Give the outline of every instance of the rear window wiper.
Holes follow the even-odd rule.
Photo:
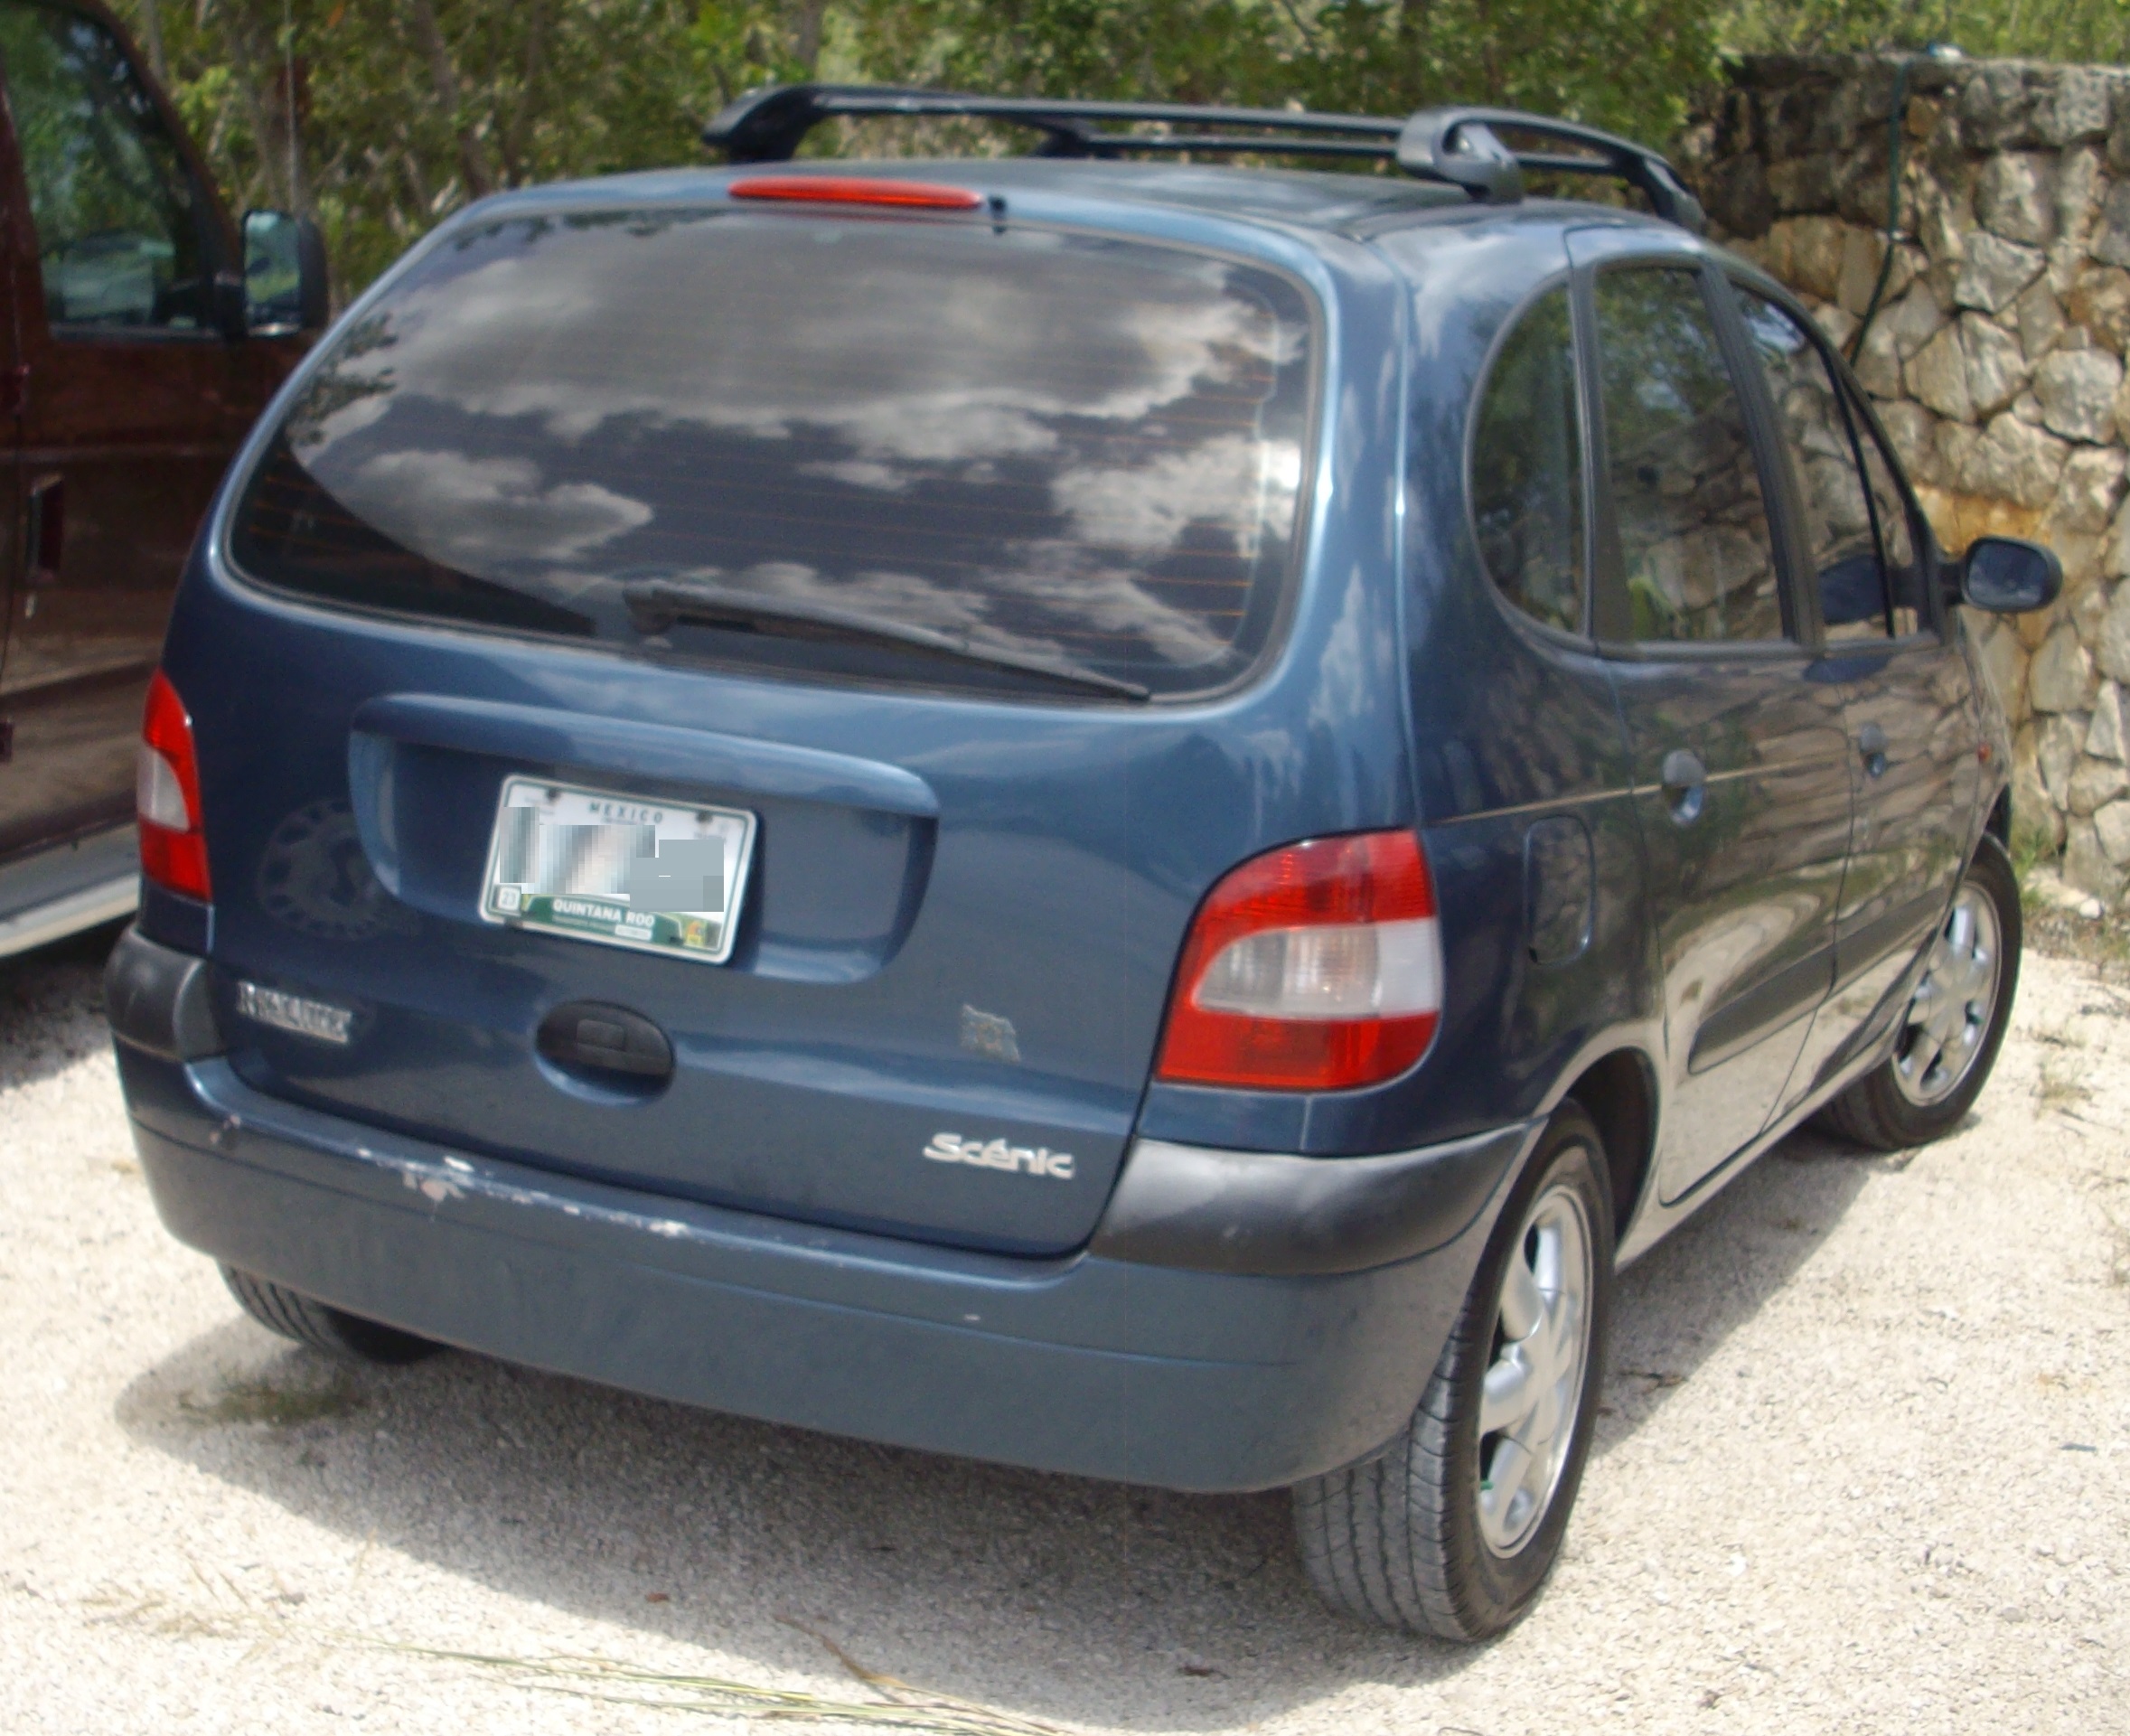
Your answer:
[[[931,628],[880,620],[859,613],[805,600],[770,596],[698,580],[650,577],[624,581],[620,587],[634,629],[646,636],[661,634],[680,622],[707,625],[735,623],[751,626],[793,624],[823,629],[839,636],[909,647],[976,664],[1034,675],[1072,686],[1140,701],[1149,699],[1150,690],[1139,683],[1025,653],[977,645]]]

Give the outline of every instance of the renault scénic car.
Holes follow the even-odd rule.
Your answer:
[[[793,86],[745,99],[709,128],[730,164],[514,192],[452,218],[353,305],[279,395],[231,471],[179,593],[141,750],[142,906],[108,978],[125,1092],[158,1209],[267,1326],[328,1350],[390,1360],[442,1342],[687,1403],[911,1447],[1193,1491],[1292,1487],[1303,1558],[1336,1605],[1410,1630],[1478,1638],[1525,1609],[1558,1553],[1593,1428],[1613,1275],[1808,1115],[1881,1147],[1935,1138],[1966,1113],[2003,1037],[2019,960],[2003,726],[1953,606],[2039,607],[2060,582],[2046,550],[1996,540],[1947,560],[1849,371],[1781,287],[1700,238],[1697,206],[1660,157],[1590,129],[1509,112],[1434,109],[1401,121]],[[1003,117],[1042,136],[1029,158],[790,162],[812,125],[857,112]],[[1609,176],[1650,209],[1524,196],[1526,173]],[[1402,175],[1208,164],[1234,152],[1389,161]]]

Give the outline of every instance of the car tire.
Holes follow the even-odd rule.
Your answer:
[[[225,1265],[220,1268],[227,1287],[249,1316],[278,1335],[339,1359],[384,1365],[403,1365],[418,1360],[441,1348],[436,1344],[391,1327],[340,1310],[255,1275]]]
[[[1302,1560],[1318,1591],[1333,1608],[1378,1625],[1454,1641],[1479,1641],[1519,1620],[1539,1593],[1558,1555],[1584,1467],[1600,1396],[1612,1282],[1614,1218],[1607,1161],[1596,1125],[1572,1101],[1553,1117],[1504,1210],[1456,1323],[1410,1422],[1382,1455],[1296,1486],[1293,1506]],[[1512,1431],[1519,1424],[1541,1432],[1540,1452],[1514,1459]],[[1504,1497],[1492,1488],[1506,1461],[1531,1469]],[[1496,1369],[1525,1371],[1498,1376],[1491,1401],[1487,1377]],[[1518,1318],[1530,1323],[1520,1340],[1508,1336]],[[1549,1263],[1557,1284],[1550,1299],[1544,1289]],[[1507,1412],[1511,1429],[1484,1429]]]
[[[1857,1145],[1877,1151],[1905,1150],[1939,1139],[1961,1123],[1988,1079],[2008,1024],[2018,980],[2022,943],[2022,912],[2016,877],[2003,847],[1994,836],[1984,836],[1931,944],[1932,958],[1909,1004],[1892,1052],[1884,1062],[1848,1087],[1820,1112],[1821,1124]]]

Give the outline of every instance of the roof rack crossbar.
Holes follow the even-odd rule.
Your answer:
[[[1461,187],[1476,201],[1506,204],[1522,198],[1524,170],[1596,175],[1619,180],[1643,192],[1657,216],[1699,233],[1706,226],[1702,208],[1665,158],[1636,142],[1582,125],[1510,109],[1455,106],[1422,110],[1404,119],[1292,110],[990,96],[895,86],[798,84],[766,88],[737,99],[704,127],[702,140],[737,164],[788,161],[812,128],[835,117],[940,117],[1006,121],[1044,133],[1036,155],[1100,158],[1186,152],[1317,155],[1392,160],[1410,174]],[[1498,136],[1501,130],[1573,146],[1572,152],[1513,151]],[[1133,125],[1158,125],[1192,131],[1152,133],[1117,130]]]
[[[1621,181],[1643,192],[1656,216],[1698,234],[1706,230],[1705,212],[1668,161],[1659,154],[1631,140],[1578,123],[1511,109],[1477,107],[1449,107],[1418,111],[1403,123],[1396,159],[1408,173],[1458,182],[1481,200],[1511,200],[1520,196],[1522,170],[1595,175]],[[1503,130],[1579,147],[1571,153],[1511,150],[1498,136]]]

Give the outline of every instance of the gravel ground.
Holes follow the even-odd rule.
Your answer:
[[[243,1320],[210,1266],[161,1233],[132,1155],[97,1002],[104,936],[0,967],[0,1320],[12,1352],[0,1388],[0,1722],[12,1731],[511,1731],[725,1729],[827,1715],[932,1731],[1557,1731],[1612,1721],[1633,1731],[2130,1731],[2130,997],[2074,962],[2030,958],[2015,1029],[1976,1118],[1947,1143],[1895,1160],[1865,1159],[1805,1135],[1769,1156],[1623,1280],[1607,1412],[1563,1562],[1534,1615],[1501,1643],[1464,1652],[1376,1634],[1321,1611],[1294,1563],[1283,1497],[1199,1498],[990,1469],[687,1411],[453,1353],[408,1370],[340,1372]]]

